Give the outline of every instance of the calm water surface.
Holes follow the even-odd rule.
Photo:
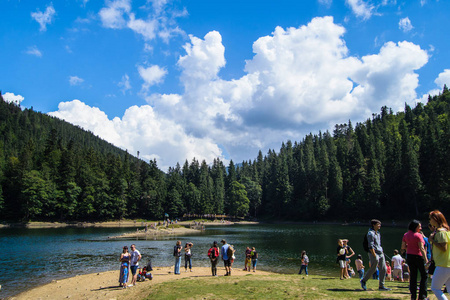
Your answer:
[[[300,266],[300,252],[305,249],[310,259],[309,273],[338,276],[338,268],[336,264],[336,247],[338,238],[348,238],[349,243],[357,254],[363,254],[363,260],[368,261],[362,247],[363,236],[369,227],[330,225],[263,225],[209,226],[200,235],[161,238],[157,240],[109,240],[108,237],[126,232],[133,231],[133,228],[72,228],[38,229],[18,229],[12,228],[0,229],[0,250],[3,256],[0,260],[0,283],[1,287],[0,298],[8,297],[33,287],[59,279],[78,275],[119,269],[118,259],[123,246],[135,243],[142,255],[145,265],[150,257],[154,266],[173,266],[173,247],[178,239],[185,243],[189,241],[194,243],[193,251],[193,266],[210,266],[206,253],[214,240],[219,242],[223,238],[235,246],[236,254],[235,268],[243,268],[244,251],[247,246],[254,246],[259,253],[258,268],[264,270],[287,273],[297,273]],[[382,243],[386,254],[391,257],[393,250],[400,248],[402,235],[407,228],[383,227],[381,231],[382,235]]]

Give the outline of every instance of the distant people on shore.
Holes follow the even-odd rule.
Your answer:
[[[127,286],[128,278],[128,268],[130,260],[130,254],[128,251],[128,246],[124,246],[120,257],[119,260],[121,262],[119,278],[119,286],[121,286],[124,288],[128,287]]]
[[[191,242],[187,242],[184,249],[185,253],[185,272],[187,272],[187,268],[189,264],[190,273],[191,271],[192,273],[192,256],[191,249],[193,245],[193,243]]]
[[[381,236],[379,231],[381,227],[381,221],[372,218],[371,223],[371,227],[368,232],[366,236],[367,240],[369,254],[368,254],[370,262],[370,267],[363,279],[361,279],[360,283],[363,290],[367,290],[366,284],[370,277],[376,272],[377,266],[379,269],[379,290],[384,291],[389,291],[390,289],[385,286],[386,266],[385,261],[385,257],[381,243]]]
[[[212,246],[208,251],[208,256],[210,260],[211,264],[212,277],[213,276],[217,276],[217,267],[218,259],[220,254],[219,253],[218,245],[216,241],[214,241]]]
[[[175,258],[174,274],[178,275],[180,274],[181,256],[182,245],[181,241],[177,240],[176,245],[174,247],[174,251],[173,255]]]
[[[418,299],[423,299],[427,298],[427,273],[425,269],[425,265],[428,261],[426,255],[426,251],[424,247],[425,243],[421,233],[422,227],[420,221],[414,220],[408,224],[408,230],[403,237],[401,250],[407,254],[407,258],[406,258],[410,271],[410,283],[409,287],[412,298],[417,299],[417,276],[419,271],[421,279],[420,282]]]
[[[430,236],[429,240],[432,246],[432,253],[436,268],[435,267],[431,285],[431,289],[438,300],[448,300],[441,289],[445,283],[447,290],[450,286],[450,248],[448,244],[450,240],[450,229],[445,217],[439,210],[435,210],[429,213],[429,223],[436,229]]]
[[[301,267],[298,274],[301,275],[304,269],[306,276],[308,276],[308,269],[309,259],[307,255],[305,250],[304,249],[301,253]]]

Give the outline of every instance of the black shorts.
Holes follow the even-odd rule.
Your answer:
[[[231,267],[231,259],[227,259],[229,260],[224,260],[224,266],[227,267]]]

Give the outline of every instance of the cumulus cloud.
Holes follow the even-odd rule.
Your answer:
[[[448,88],[450,85],[450,69],[445,69],[444,72],[440,73],[438,77],[435,81],[435,82],[441,90],[445,84]]]
[[[20,104],[24,99],[24,97],[20,95],[16,95],[13,93],[7,92],[2,95],[2,96],[5,101],[9,103],[13,103]]]
[[[158,24],[157,20],[149,20],[145,21],[141,19],[136,19],[134,14],[130,14],[130,20],[127,25],[127,26],[135,32],[141,35],[144,39],[145,40],[151,40],[155,38],[155,32],[157,28]]]
[[[150,86],[152,86],[161,82],[167,73],[167,70],[156,65],[154,65],[147,68],[140,66],[138,67],[138,71],[141,77],[144,81],[143,88],[144,90],[148,90]]]
[[[72,86],[79,85],[84,82],[84,79],[81,78],[77,76],[70,76],[69,79],[69,84]]]
[[[106,7],[102,8],[99,13],[100,18],[104,27],[108,28],[117,29],[125,27],[127,23],[125,19],[124,15],[129,13],[131,10],[131,0],[108,0],[106,3]]]
[[[42,57],[42,52],[36,47],[38,46],[32,46],[28,48],[25,52],[27,54],[32,55],[38,57]]]
[[[202,160],[212,161],[213,159],[221,156],[221,151],[215,142],[210,138],[206,138],[200,139],[187,134],[181,125],[176,123],[171,120],[157,114],[150,105],[145,105],[140,107],[134,106],[127,109],[122,117],[110,120],[106,114],[96,107],[91,107],[78,100],[59,103],[58,110],[49,114],[80,126],[91,131],[95,134],[123,149],[125,149],[134,155],[138,150],[146,160],[157,159],[159,167],[165,170],[177,163],[181,157],[195,157]]]
[[[407,17],[400,19],[399,24],[399,30],[400,28],[403,32],[407,32],[410,31],[414,28],[411,23],[410,19]]]
[[[365,20],[369,19],[372,15],[373,14],[374,6],[363,0],[346,0],[346,2],[350,7],[355,15]]]
[[[35,12],[31,13],[31,17],[40,24],[40,31],[46,31],[47,29],[47,25],[52,23],[53,19],[56,14],[56,12],[54,8],[52,3],[50,3],[46,8],[45,12],[41,12],[39,9]]]
[[[219,76],[220,69],[226,66],[225,51],[220,33],[215,31],[210,32],[202,38],[190,36],[190,42],[184,46],[185,54],[179,57],[178,66],[181,70],[180,79],[185,91],[181,94],[147,94],[146,99],[150,105],[130,107],[121,119],[108,120],[106,116],[93,108],[83,108],[80,103],[68,102],[54,114],[86,128],[131,151],[140,151],[145,158],[156,157],[163,166],[171,166],[186,159],[205,159],[210,163],[214,157],[223,157],[222,148],[236,161],[254,158],[259,150],[279,147],[280,143],[288,139],[297,140],[312,130],[319,128],[326,130],[336,123],[346,122],[349,118],[353,121],[362,121],[379,111],[381,106],[386,105],[395,109],[403,108],[405,102],[413,102],[417,98],[418,76],[416,71],[428,62],[428,53],[411,42],[385,43],[378,52],[360,57],[351,56],[344,39],[345,30],[343,26],[335,24],[332,17],[313,18],[309,24],[296,28],[276,28],[272,34],[261,37],[253,43],[254,56],[246,62],[244,77],[226,81]],[[137,68],[147,87],[162,80],[166,71],[159,66],[141,67]],[[89,110],[109,126],[100,126],[92,122],[94,117],[78,120],[77,109]],[[110,136],[100,132],[109,128]],[[447,78],[447,69],[441,77]]]

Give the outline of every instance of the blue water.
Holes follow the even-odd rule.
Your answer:
[[[20,229],[12,228],[0,229],[0,250],[3,256],[0,260],[0,283],[1,287],[0,298],[12,296],[30,288],[59,279],[83,274],[115,270],[119,268],[118,260],[123,246],[134,243],[142,255],[144,264],[151,258],[154,266],[173,266],[173,247],[178,239],[184,243],[193,241],[193,266],[210,266],[206,254],[213,241],[219,241],[223,238],[235,246],[236,252],[235,268],[243,268],[245,247],[250,246],[255,247],[259,254],[258,269],[287,273],[297,273],[300,265],[300,252],[305,249],[310,259],[309,274],[338,275],[338,269],[335,262],[337,238],[347,238],[355,252],[366,255],[362,248],[362,238],[368,227],[329,225],[265,225],[240,225],[218,227],[214,226],[208,227],[202,234],[176,237],[167,237],[149,240],[112,240],[107,237],[136,230],[133,228],[62,228],[40,229]],[[407,229],[386,227],[381,229],[383,246],[389,258],[395,248],[400,248],[402,235]]]

